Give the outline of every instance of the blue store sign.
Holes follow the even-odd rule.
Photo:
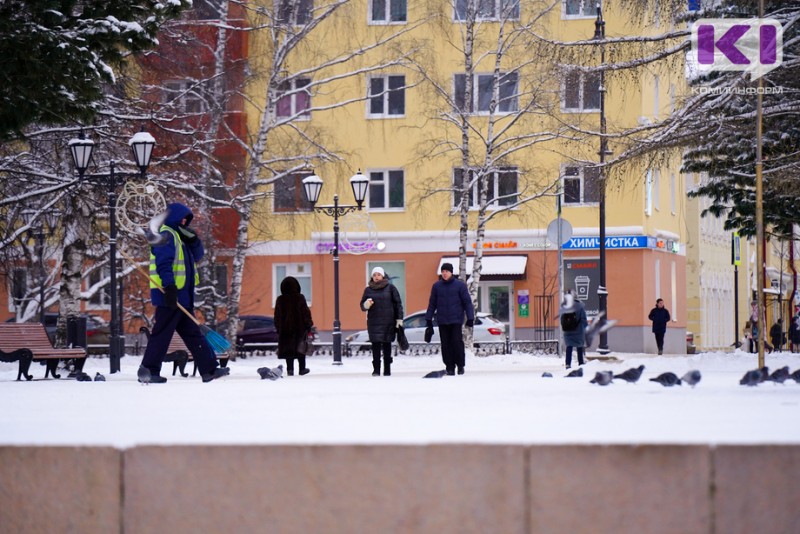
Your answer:
[[[606,236],[605,241],[605,249],[626,249],[649,248],[649,240],[648,236]],[[581,250],[599,249],[600,242],[599,237],[573,237],[568,242],[563,245],[562,249]]]

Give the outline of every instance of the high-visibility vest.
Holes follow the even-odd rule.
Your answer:
[[[173,240],[176,245],[176,253],[172,265],[176,288],[181,289],[186,285],[186,267],[182,242],[179,233],[172,228],[163,224],[159,231],[167,231],[173,236]],[[162,281],[156,270],[156,259],[151,247],[149,272],[151,277],[150,286],[151,290],[160,286],[159,285],[163,287]],[[199,275],[196,264],[194,264],[194,286],[199,285]]]

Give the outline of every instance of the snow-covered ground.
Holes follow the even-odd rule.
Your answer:
[[[0,363],[0,445],[107,445],[124,448],[145,444],[424,444],[449,442],[503,444],[796,444],[800,443],[800,382],[763,383],[751,388],[738,385],[743,373],[757,366],[757,356],[740,352],[656,357],[639,354],[614,354],[620,361],[589,361],[583,378],[567,378],[562,361],[553,356],[512,355],[468,358],[466,375],[423,380],[425,373],[444,368],[438,356],[397,356],[391,377],[372,377],[369,357],[344,358],[344,365],[334,367],[330,355],[310,358],[311,375],[261,381],[256,368],[281,364],[275,357],[257,356],[230,362],[231,376],[206,384],[195,378],[171,377],[171,362],[164,367],[167,384],[144,386],[137,382],[136,371],[141,357],[125,356],[120,374],[108,375],[108,359],[90,358],[83,369],[93,377],[98,371],[106,376],[107,382],[43,379],[44,366],[32,365],[33,382],[16,382],[17,364]],[[611,370],[617,373],[644,363],[644,376],[636,385],[617,380],[605,387],[589,383],[596,371]],[[680,376],[692,368],[702,371],[702,380],[696,387],[680,386],[667,388],[648,380],[667,370]],[[800,354],[783,353],[765,356],[771,371],[787,364],[792,372],[800,367]],[[545,371],[555,375],[551,378],[541,377]]]

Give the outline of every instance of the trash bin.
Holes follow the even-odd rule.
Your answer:
[[[68,347],[87,347],[87,318],[84,316],[79,316],[75,317],[68,317],[66,327],[66,339]]]

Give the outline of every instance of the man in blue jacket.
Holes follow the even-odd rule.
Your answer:
[[[179,202],[168,205],[166,218],[160,229],[163,244],[151,247],[150,266],[150,276],[151,302],[156,306],[155,321],[141,365],[150,371],[149,383],[164,383],[168,380],[160,375],[163,361],[174,333],[178,333],[191,353],[204,383],[229,374],[229,369],[220,367],[213,349],[196,323],[177,307],[179,302],[189,313],[193,313],[195,287],[199,282],[199,276],[195,262],[200,261],[204,255],[204,249],[201,241],[195,232],[188,228],[194,216],[189,208]],[[163,294],[155,281],[164,288]]]
[[[658,352],[659,356],[663,354],[664,339],[667,327],[667,324],[671,319],[669,311],[665,308],[663,299],[658,298],[656,302],[656,306],[651,310],[648,317],[652,322],[652,332],[654,333],[657,345]]]
[[[466,326],[470,328],[474,327],[474,311],[466,284],[453,276],[453,265],[449,263],[443,263],[441,269],[441,279],[433,284],[425,317],[427,328],[432,332],[434,314],[436,315],[440,337],[442,358],[446,368],[446,375],[454,375],[457,367],[458,374],[464,374],[465,356],[465,350],[463,341],[462,326],[466,315]]]

